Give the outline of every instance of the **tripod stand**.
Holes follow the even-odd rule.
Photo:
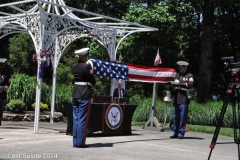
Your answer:
[[[240,123],[239,106],[239,98],[240,86],[239,79],[235,77],[234,77],[231,78],[231,83],[228,84],[228,86],[221,111],[217,123],[213,137],[212,141],[210,145],[211,150],[210,151],[209,155],[208,160],[210,160],[211,155],[212,151],[217,143],[216,143],[219,133],[221,126],[223,123],[223,119],[229,102],[231,99],[232,104],[233,118],[234,139],[234,142],[231,142],[233,143],[235,142],[238,146],[238,159],[240,160],[240,147],[239,149],[240,140],[239,136],[240,132],[239,121]],[[237,112],[236,110],[236,100],[238,105]],[[235,76],[236,76],[237,73],[235,71]],[[231,75],[233,76],[233,74]]]

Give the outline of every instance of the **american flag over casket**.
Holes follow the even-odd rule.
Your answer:
[[[173,82],[176,73],[174,69],[172,68],[153,67],[137,65],[129,64],[125,64],[110,62],[105,61],[96,59],[91,59],[87,61],[92,65],[94,75],[97,76],[111,79],[115,78],[116,79],[120,79],[128,81],[149,82],[157,82],[162,83]]]

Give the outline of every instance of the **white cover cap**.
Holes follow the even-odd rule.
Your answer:
[[[180,67],[187,66],[190,64],[188,62],[184,61],[179,61],[178,60],[177,65],[179,65]]]
[[[6,58],[0,58],[0,63],[4,64],[7,60]]]
[[[81,56],[87,55],[89,52],[88,53],[89,49],[90,48],[83,48],[74,52],[76,53],[74,54]]]

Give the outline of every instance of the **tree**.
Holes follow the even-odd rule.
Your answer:
[[[197,87],[197,96],[198,102],[202,103],[211,98],[211,94],[214,90],[218,92],[221,87],[223,79],[220,66],[223,66],[223,62],[219,59],[224,55],[234,55],[236,59],[238,53],[237,44],[239,44],[239,36],[239,31],[236,26],[239,21],[239,13],[237,8],[239,7],[240,3],[239,1],[226,1],[222,0],[218,1],[214,0],[187,0],[175,1],[169,0],[168,5],[172,5],[172,13],[176,15],[178,20],[185,19],[185,24],[190,26],[193,30],[198,31],[199,35],[200,40],[199,45],[193,45],[191,41],[195,42],[194,38],[187,42],[185,46],[186,50],[182,54],[186,54],[188,50],[192,50],[196,47],[200,46],[200,51],[198,49],[194,52],[195,56],[191,55],[188,59],[197,63],[192,64],[199,64],[198,67],[194,67],[195,83]],[[185,9],[187,4],[192,7],[194,12],[184,12],[184,7]],[[193,35],[196,38],[191,30],[185,30],[185,33]],[[185,27],[181,26],[178,30],[183,31]],[[192,20],[190,19],[186,19],[189,15],[192,16]],[[197,76],[196,72],[197,69],[199,71]],[[182,32],[180,35],[184,35]]]
[[[185,60],[190,62],[190,72],[194,74],[195,79],[194,88],[197,88],[197,97],[199,102],[204,102],[210,98],[212,92],[220,92],[226,83],[224,72],[221,68],[224,64],[220,57],[227,56],[235,56],[235,61],[239,61],[240,47],[240,30],[239,26],[240,22],[240,16],[239,9],[240,1],[228,0],[177,0],[179,1],[169,0],[160,1],[152,0],[131,0],[133,1],[125,0],[89,0],[82,2],[74,0],[65,0],[66,5],[84,10],[109,16],[157,28],[160,30],[156,32],[149,32],[135,33],[129,36],[120,44],[117,54],[117,59],[122,57],[121,62],[128,63],[152,66],[158,47],[159,47],[163,63],[160,67],[175,67],[177,60]],[[73,81],[73,77],[70,73],[70,67],[74,60],[74,51],[87,46],[91,49],[90,54],[90,58],[96,58],[105,60],[109,60],[105,50],[96,41],[84,39],[80,39],[68,47],[61,58],[60,64],[57,71],[57,83],[68,83]],[[21,42],[24,39],[31,45],[31,39],[13,37],[17,40],[12,40],[11,49],[11,68],[17,67],[14,71],[19,70],[27,74],[36,74],[36,69],[30,67],[31,73],[27,66],[33,66],[30,62],[31,56],[30,50],[26,49],[26,43]],[[144,88],[144,95],[148,97],[152,95],[152,84],[135,83],[128,83],[128,87],[132,95],[137,94],[142,94],[142,88]],[[7,37],[2,40],[3,44],[0,49],[2,55],[4,53],[3,57],[8,57],[8,49],[6,41]],[[100,86],[110,83],[108,81],[104,82],[101,80]],[[28,56],[28,60],[21,58]],[[108,88],[103,90],[109,92]],[[10,13],[11,8],[7,8]],[[24,62],[22,65],[18,62]],[[51,73],[49,77],[51,80]],[[100,89],[96,87],[97,91]]]
[[[9,45],[9,51],[10,53],[8,63],[13,73],[17,73],[15,72],[21,73],[25,73],[32,76],[33,75],[35,75],[37,70],[37,65],[32,60],[32,54],[36,53],[35,52],[35,48],[33,44],[32,40],[30,36],[26,34],[16,34],[16,35],[9,39],[10,44]]]
[[[66,5],[69,6],[83,10],[89,11],[94,13],[101,14],[106,16],[110,16],[116,18],[121,18],[122,16],[127,10],[131,4],[131,0],[88,0],[84,1],[72,0],[65,0]],[[82,16],[80,15],[76,15],[80,17]]]
[[[226,1],[222,0],[218,1],[212,0],[213,1],[203,0],[196,0],[190,2],[197,11],[201,10],[202,20],[200,37],[201,45],[201,50],[199,67],[198,84],[197,96],[198,102],[202,103],[209,99],[211,95],[211,83],[215,84],[214,90],[218,90],[219,86],[219,82],[221,81],[221,73],[218,72],[223,70],[218,66],[223,66],[223,62],[220,59],[222,55],[228,55],[228,54],[232,55],[236,58],[238,50],[236,46],[237,42],[239,45],[239,36],[239,32],[236,27],[236,26],[240,19],[239,18],[238,6],[240,5],[240,1]],[[228,47],[230,43],[231,48],[230,50],[226,50]],[[213,45],[217,43],[221,42],[221,45]],[[227,53],[222,53],[224,49]],[[218,28],[218,30],[214,30],[214,28]],[[211,75],[214,74],[214,77]],[[219,25],[221,26],[219,29]],[[218,49],[222,48],[222,50]]]
[[[198,79],[199,79],[197,94],[197,98],[199,102],[204,102],[209,98],[210,94],[211,77],[212,73],[212,57],[213,41],[213,37],[214,17],[214,10],[215,10],[213,1],[205,0],[202,9],[202,17],[203,15],[202,24],[202,30],[200,34],[201,47],[201,51],[199,67],[199,75]]]

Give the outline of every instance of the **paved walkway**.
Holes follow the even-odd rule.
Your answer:
[[[185,139],[181,140],[175,139],[169,139],[169,137],[172,133],[172,131],[168,130],[161,132],[143,129],[138,126],[132,126],[132,135],[124,136],[109,136],[96,133],[89,137],[87,137],[87,144],[89,144],[90,148],[72,148],[72,137],[65,134],[66,126],[65,122],[55,122],[53,125],[48,122],[39,122],[39,134],[34,134],[33,130],[34,122],[13,122],[3,121],[0,127],[0,159],[48,159],[71,160],[149,160],[207,160],[210,150],[209,146],[212,139],[213,134],[208,134],[192,132],[187,132]],[[237,160],[238,158],[237,146],[234,142],[230,144],[217,144],[213,150],[211,160]],[[233,138],[218,136],[218,142],[233,142]]]

